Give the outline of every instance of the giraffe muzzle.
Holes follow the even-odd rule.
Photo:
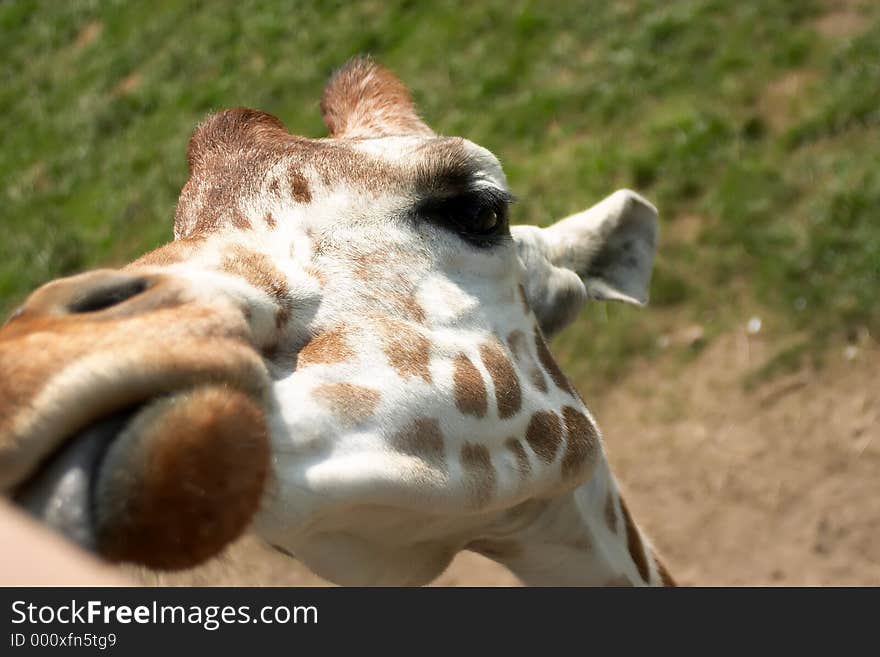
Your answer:
[[[41,520],[81,546],[109,560],[134,563],[157,569],[179,569],[199,564],[218,553],[248,526],[261,498],[269,465],[269,442],[265,413],[271,398],[270,378],[239,297],[167,272],[99,270],[51,282],[36,291],[0,330],[0,490]]]

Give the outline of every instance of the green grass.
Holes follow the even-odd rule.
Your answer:
[[[609,380],[639,356],[657,351],[657,337],[674,324],[701,322],[712,335],[757,308],[780,332],[805,333],[812,348],[864,328],[880,336],[880,56],[880,4],[849,2],[864,24],[844,35],[823,37],[819,28],[827,4],[816,0],[544,3],[509,0],[472,3],[393,1],[347,2],[158,2],[18,1],[0,4],[0,48],[4,65],[0,96],[0,184],[3,206],[0,216],[0,312],[6,313],[32,289],[48,279],[98,265],[119,264],[171,237],[171,216],[185,176],[185,146],[191,129],[208,111],[247,104],[277,114],[294,133],[322,134],[317,102],[326,76],[351,55],[368,51],[408,82],[427,119],[442,133],[463,135],[493,150],[501,158],[517,196],[514,221],[543,223],[581,209],[621,186],[635,187],[660,207],[662,240],[652,287],[653,313],[618,307],[593,307],[556,345],[578,382]]]

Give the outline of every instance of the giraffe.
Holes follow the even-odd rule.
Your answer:
[[[334,583],[360,585],[422,585],[440,574],[458,551],[469,549],[490,557],[532,585],[671,585],[674,581],[629,512],[608,463],[596,422],[546,345],[591,299],[646,304],[657,233],[657,210],[637,193],[621,189],[589,209],[545,227],[509,225],[510,190],[495,155],[464,138],[439,136],[421,119],[402,81],[368,58],[354,58],[331,77],[320,104],[329,137],[314,139],[293,135],[271,114],[239,107],[212,115],[196,128],[188,145],[189,174],[174,216],[174,240],[118,270],[96,270],[50,282],[33,293],[0,330],[0,486],[18,504],[83,547],[109,559],[160,569],[188,568],[211,558],[247,530]]]

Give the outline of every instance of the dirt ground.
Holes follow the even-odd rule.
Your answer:
[[[718,337],[688,364],[682,365],[679,352],[690,347],[670,345],[668,355],[634,371],[600,399],[587,400],[604,431],[606,448],[635,518],[647,532],[680,582],[687,585],[880,585],[880,387],[877,383],[880,347],[868,345],[832,352],[821,370],[807,368],[746,391],[741,380],[770,355],[770,339],[741,332]],[[194,571],[167,576],[139,575],[147,583],[214,585],[326,585],[300,565],[246,537],[219,559]],[[519,583],[507,570],[477,555],[463,552],[434,584],[450,586],[511,586]]]

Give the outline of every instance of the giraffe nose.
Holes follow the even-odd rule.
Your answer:
[[[75,314],[101,311],[123,303],[131,298],[144,292],[149,286],[149,281],[142,277],[132,276],[116,272],[96,272],[80,285],[75,288],[66,306],[67,312]]]
[[[12,319],[21,314],[54,315],[68,315],[98,312],[119,306],[150,289],[155,281],[150,278],[113,270],[97,270],[51,282],[38,290],[28,299],[23,307],[13,315]]]

